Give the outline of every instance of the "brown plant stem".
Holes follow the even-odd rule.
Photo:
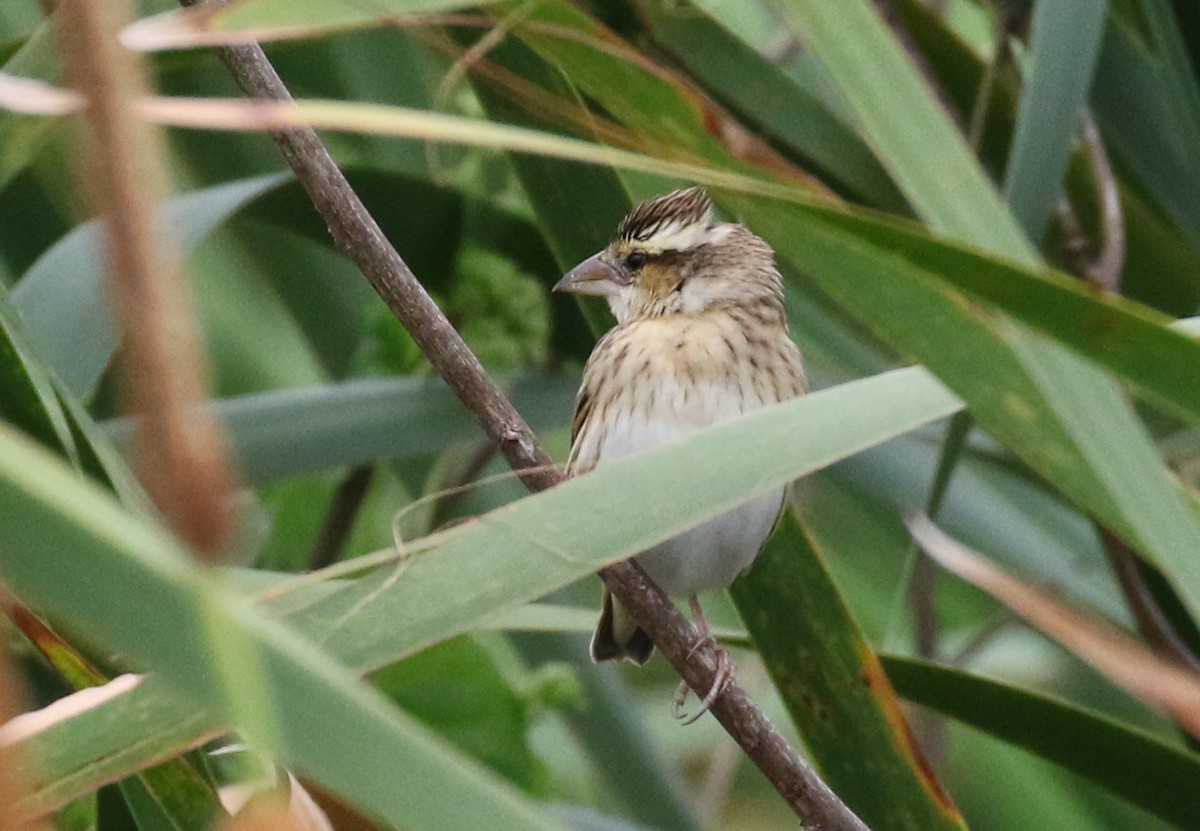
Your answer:
[[[166,191],[166,176],[162,163],[158,130],[132,115],[133,102],[146,97],[146,85],[136,56],[119,45],[118,33],[132,13],[128,1],[62,0],[58,14],[58,32],[68,77],[84,98],[87,133],[82,145],[79,180],[105,225],[110,272],[108,286],[124,331],[122,390],[125,407],[140,416],[134,447],[135,465],[147,490],[176,533],[198,553],[215,555],[223,549],[234,527],[232,492],[234,477],[221,431],[210,410],[201,406],[206,399],[202,353],[177,255],[165,246],[158,231],[164,226],[155,208]]]
[[[313,571],[322,569],[336,562],[339,557],[368,492],[375,473],[375,466],[369,462],[353,467],[344,477],[336,489],[330,506],[308,558],[308,568]]]
[[[429,527],[435,529],[441,527],[452,515],[462,501],[471,485],[481,476],[495,456],[496,448],[492,442],[485,440],[478,443],[469,456],[455,471],[444,480],[441,486],[445,492],[437,499],[432,508]]]
[[[500,390],[386,238],[342,174],[314,130],[304,128],[270,133],[326,223],[336,245],[356,263],[364,275],[418,344],[430,362],[495,443],[531,491],[543,490],[564,480],[521,415]],[[807,767],[741,687],[730,682],[710,710],[752,761],[760,768],[806,827],[843,831],[866,831],[866,827],[809,767]],[[705,693],[713,683],[718,664],[712,641],[704,640],[638,565],[627,561],[600,570],[599,575],[692,688]],[[250,97],[287,101],[292,98],[259,46],[219,48],[218,52],[236,81]],[[184,5],[192,5],[195,0],[179,0]]]
[[[1083,117],[1082,138],[1089,156],[1100,210],[1101,224],[1100,234],[1101,241],[1099,254],[1084,268],[1084,277],[1101,288],[1111,292],[1119,292],[1126,256],[1126,237],[1123,211],[1121,206],[1119,186],[1108,155],[1093,115],[1089,112]]]
[[[1140,633],[1148,645],[1162,657],[1170,659],[1200,675],[1200,660],[1174,628],[1139,568],[1138,555],[1127,544],[1106,528],[1097,526],[1110,566],[1133,613]]]

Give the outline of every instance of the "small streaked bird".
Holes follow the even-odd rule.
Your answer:
[[[574,268],[555,286],[555,290],[606,297],[617,324],[601,338],[590,355],[576,400],[568,475],[582,474],[594,467],[677,438],[714,423],[805,393],[806,387],[800,352],[789,336],[780,276],[770,245],[740,224],[714,222],[712,203],[703,188],[691,188],[642,202],[622,220],[610,245]],[[726,587],[752,563],[772,531],[787,491],[781,487],[637,555],[637,561],[668,595],[689,598],[700,631],[711,637],[696,596],[702,590]],[[652,654],[653,642],[606,590],[601,616],[590,646],[595,662],[623,658],[644,664]],[[732,664],[721,650],[721,669],[697,716],[707,709],[731,676]],[[712,475],[719,476],[721,460],[714,460]]]

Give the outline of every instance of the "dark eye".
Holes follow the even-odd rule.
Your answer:
[[[626,256],[625,261],[626,266],[631,270],[638,270],[646,263],[647,255],[641,251],[632,251]]]

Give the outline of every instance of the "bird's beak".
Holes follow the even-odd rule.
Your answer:
[[[553,291],[567,292],[585,295],[608,296],[616,294],[627,282],[617,270],[601,259],[602,251],[586,259],[573,268],[553,287]]]

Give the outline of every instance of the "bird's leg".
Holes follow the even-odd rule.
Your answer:
[[[689,601],[696,623],[702,636],[693,647],[689,655],[706,643],[711,643],[716,650],[717,668],[713,682],[708,692],[701,701],[699,709],[690,716],[684,713],[682,709],[690,689],[686,681],[681,682],[674,697],[672,712],[675,718],[681,720],[684,725],[693,724],[707,711],[732,678],[735,666],[727,652],[716,642],[696,595],[691,595]]]

